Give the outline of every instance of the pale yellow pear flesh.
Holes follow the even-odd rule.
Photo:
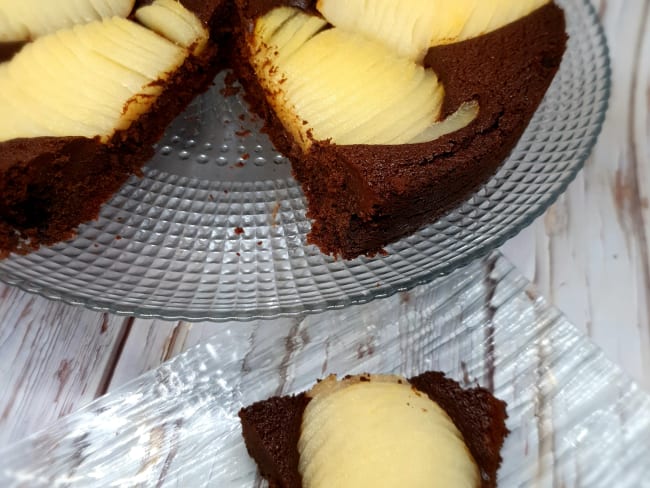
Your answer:
[[[28,41],[79,24],[83,24],[115,16],[127,17],[133,8],[135,0],[0,0],[0,42],[19,41]]]
[[[427,127],[424,131],[419,134],[409,141],[411,143],[422,143],[434,140],[462,129],[466,127],[474,120],[478,117],[479,111],[479,104],[475,101],[465,102],[453,113],[443,120]]]
[[[107,140],[118,130],[126,129],[155,103],[164,88],[164,83],[186,60],[201,39],[207,39],[207,31],[198,31],[186,17],[194,15],[188,11],[165,18],[174,25],[162,30],[177,35],[179,31],[191,30],[194,39],[185,47],[177,44],[177,38],[169,39],[133,21],[117,17],[82,24],[41,37],[26,46],[9,61],[0,66],[0,104],[4,115],[0,130],[0,141],[23,137],[52,136],[80,136]],[[156,0],[154,7],[161,1],[163,10],[169,7],[176,13],[178,5],[170,6],[168,0]],[[103,0],[94,0],[97,6]]]
[[[426,395],[416,390],[403,378],[391,376],[365,376],[363,381],[357,376],[338,382],[333,376],[323,380],[308,394],[311,399],[304,412],[298,445],[300,474],[304,488],[356,488],[370,485],[374,488],[393,488],[399,486],[414,488],[475,488],[480,486],[479,471],[459,431],[444,410]]]
[[[341,29],[362,34],[384,44],[400,55],[416,61],[421,61],[430,47],[467,40],[493,31],[526,16],[551,0],[412,0],[398,2],[394,0],[318,0],[317,8],[327,21]]]
[[[456,117],[449,123],[439,121],[441,108],[444,101],[444,88],[433,71],[362,34],[329,26],[325,20],[290,7],[281,7],[273,10],[257,20],[250,43],[252,64],[270,103],[285,127],[307,152],[314,141],[328,141],[340,145],[364,144],[375,145],[387,144],[394,145],[425,141],[426,134],[439,137],[448,133],[450,128],[461,129],[459,122],[471,123],[479,112],[475,109],[473,118],[466,117],[471,111],[462,111],[464,117]]]
[[[184,7],[176,0],[158,0],[152,4],[141,8],[136,11],[135,17],[143,25],[180,46],[190,49],[191,48],[194,54],[199,54],[204,48],[208,40],[209,34],[198,18]]]
[[[418,119],[417,113],[427,114],[429,121],[437,120],[444,92],[434,73],[409,61],[394,56],[375,43],[360,36],[335,29],[329,29],[315,36],[282,65],[282,72],[286,74],[286,81],[283,86],[288,100],[302,119],[307,121],[315,139],[320,140],[330,139],[337,144],[380,144],[384,142],[375,138],[373,124],[367,125],[371,121],[400,117],[400,110],[408,110],[402,100],[424,92],[425,103],[417,107],[418,112],[411,113],[413,122]],[[414,134],[420,133],[430,122],[425,121],[422,125],[410,128]],[[405,91],[405,85],[416,76],[421,81],[410,87],[410,91]]]

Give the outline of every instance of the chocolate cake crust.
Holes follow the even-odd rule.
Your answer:
[[[505,425],[506,415],[506,404],[482,388],[464,389],[455,381],[438,372],[427,372],[407,380],[445,410],[461,433],[481,472],[482,488],[496,487],[497,471],[501,463],[500,451],[508,431]],[[242,432],[248,452],[258,465],[260,472],[269,481],[270,488],[303,488],[298,468],[299,455],[298,446],[303,413],[310,400],[304,392],[295,396],[273,397],[241,409],[239,415],[242,426]]]

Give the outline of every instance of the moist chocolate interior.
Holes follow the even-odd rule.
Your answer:
[[[154,155],[153,145],[162,135],[169,124],[196,95],[210,86],[219,68],[217,42],[211,42],[199,56],[190,56],[165,84],[164,90],[151,109],[124,131],[119,131],[106,143],[101,143],[98,138],[74,137],[40,137],[0,142],[0,258],[5,257],[11,252],[24,253],[73,237],[76,228],[80,223],[96,218],[102,205],[134,174],[138,174],[143,163]],[[183,0],[187,6],[201,2],[201,19],[209,25],[221,17],[224,1],[199,2],[195,0]]]
[[[324,252],[352,258],[362,254],[374,254],[390,243],[433,221],[464,200],[487,180],[509,154],[528,124],[559,67],[566,44],[564,13],[554,3],[547,4],[529,15],[488,34],[464,42],[430,48],[423,64],[435,71],[445,86],[446,95],[443,113],[448,116],[465,101],[478,100],[480,109],[477,119],[465,128],[431,142],[406,145],[339,145],[322,142],[315,143],[307,154],[289,137],[268,103],[251,67],[245,60],[251,57],[248,41],[256,17],[279,5],[298,6],[312,12],[314,2],[296,2],[277,0],[252,1],[237,0],[240,32],[235,38],[239,48],[233,64],[244,86],[250,106],[267,121],[266,129],[277,148],[290,157],[294,174],[301,184],[309,202],[309,215],[314,221],[309,239]]]
[[[464,437],[465,442],[481,472],[483,488],[496,487],[497,471],[501,463],[500,451],[508,431],[505,425],[506,415],[506,404],[482,388],[464,389],[456,382],[437,372],[427,372],[408,380],[411,384],[438,404],[446,411]],[[310,400],[304,392],[294,396],[274,397],[243,408],[239,413],[243,435],[248,452],[258,465],[260,472],[269,482],[270,488],[303,488],[298,468],[299,454],[297,449],[303,413]]]

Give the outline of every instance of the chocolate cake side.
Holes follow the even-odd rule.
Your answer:
[[[266,121],[266,129],[276,147],[290,158],[295,177],[301,183],[309,204],[309,215],[314,221],[309,240],[325,252],[351,259],[361,254],[374,254],[390,243],[433,221],[464,200],[492,175],[511,151],[531,119],[560,65],[566,42],[564,14],[555,4],[549,3],[525,17],[495,31],[467,41],[431,48],[423,63],[436,72],[446,89],[443,117],[451,114],[464,101],[475,100],[479,102],[479,116],[467,127],[428,143],[392,146],[353,145],[340,146],[326,142],[315,142],[307,154],[287,135],[284,127],[269,105],[253,70],[246,60],[252,56],[245,37],[255,21],[245,15],[262,13],[279,4],[303,7],[310,11],[312,7],[285,1],[253,2],[238,0],[240,34],[236,39],[238,49],[234,67],[246,90],[246,95],[252,109]]]
[[[464,437],[465,441],[481,472],[483,488],[496,487],[497,471],[501,463],[500,451],[508,431],[505,425],[506,416],[506,403],[497,399],[483,388],[464,389],[456,382],[437,372],[427,372],[407,380],[446,411]],[[258,465],[260,472],[269,482],[270,488],[302,488],[298,465],[298,444],[303,413],[309,401],[308,397],[303,393],[295,396],[273,397],[241,409],[239,415],[242,426],[242,432],[248,452]]]
[[[199,55],[190,55],[183,64],[165,83],[163,91],[151,108],[126,130],[116,132],[108,142],[82,137],[42,137],[10,140],[0,143],[0,259],[12,252],[23,254],[73,237],[79,224],[97,218],[101,206],[134,174],[139,174],[141,166],[154,155],[153,145],[162,135],[165,129],[196,95],[209,87],[219,68],[217,63],[218,45],[211,41]],[[224,4],[222,0],[203,5],[197,16],[213,31],[215,20],[220,19]],[[211,6],[211,16],[206,12]]]
[[[301,488],[302,484],[298,468],[299,456],[297,446],[300,435],[300,430],[303,413],[309,401],[308,397],[303,393],[295,396],[274,397],[254,404],[241,410],[239,414],[242,426],[242,432],[248,452],[258,465],[259,470],[263,477],[269,481],[270,488]]]

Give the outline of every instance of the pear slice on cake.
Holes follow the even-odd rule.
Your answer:
[[[194,54],[200,53],[209,39],[209,34],[197,17],[185,8],[176,0],[158,0],[152,4],[142,7],[136,11],[135,18],[142,24],[178,45],[192,50]]]
[[[437,118],[444,92],[435,75],[412,62],[395,57],[381,45],[354,34],[337,29],[329,29],[301,38],[302,45],[292,36],[287,36],[284,31],[300,24],[307,25],[311,16],[299,13],[273,33],[267,41],[268,49],[259,49],[254,60],[261,82],[266,84],[266,91],[277,95],[270,100],[276,111],[292,134],[306,149],[310,144],[310,139],[321,140],[329,139],[338,144],[367,143],[382,143],[374,138],[372,129],[367,123],[374,120],[390,120],[400,116],[399,109],[410,110],[402,101],[410,96],[424,101],[417,108],[432,121]],[[409,134],[416,135],[427,127],[428,122],[422,122],[422,117],[412,114],[413,124],[404,128],[404,140],[408,140]],[[275,40],[292,39],[286,44]],[[273,63],[269,65],[267,59],[272,59]]]
[[[407,3],[390,0],[318,0],[317,9],[327,21],[336,27],[349,31],[358,32],[387,46],[399,55],[419,62],[423,59],[428,49],[432,46],[457,42],[480,36],[504,26],[525,16],[549,2],[551,0],[412,0]]]
[[[2,104],[10,115],[0,127],[0,141],[25,137],[48,136],[62,137],[67,136],[99,137],[103,141],[109,140],[116,131],[126,129],[153,106],[170,78],[189,56],[204,46],[209,34],[197,18],[178,3],[167,0],[156,0],[141,16],[143,25],[117,16],[64,29],[40,38],[26,46],[0,69],[0,91],[3,95]]]
[[[82,24],[116,16],[127,17],[132,11],[135,1],[129,0],[0,0],[0,42],[28,41],[78,24]]]
[[[345,487],[392,487],[401,486],[413,488],[428,487],[477,487],[481,484],[479,470],[460,431],[446,412],[427,395],[419,391],[404,378],[384,375],[349,376],[338,382],[333,375],[319,382],[307,395],[311,399],[304,410],[298,444],[299,461],[298,466],[304,488]]]
[[[314,141],[329,141],[341,145],[364,144],[388,144],[395,145],[423,141],[427,136],[438,137],[468,125],[478,114],[477,104],[473,103],[474,110],[464,110],[448,122],[439,120],[444,98],[444,89],[434,72],[406,57],[401,57],[387,46],[359,33],[337,28],[327,28],[326,21],[293,8],[283,7],[271,11],[257,21],[251,42],[253,66],[273,108],[285,127],[306,152]]]
[[[506,0],[412,0],[408,2],[396,2],[392,0],[318,0],[316,6],[323,19],[293,7],[277,7],[258,19],[248,42],[251,49],[251,63],[272,107],[284,126],[304,151],[308,151],[314,141],[328,141],[340,145],[395,145],[429,142],[468,126],[478,117],[480,107],[476,101],[468,100],[444,120],[440,120],[445,91],[436,74],[421,64],[430,47],[467,40],[488,33],[526,16],[551,0],[524,0],[517,2]]]

